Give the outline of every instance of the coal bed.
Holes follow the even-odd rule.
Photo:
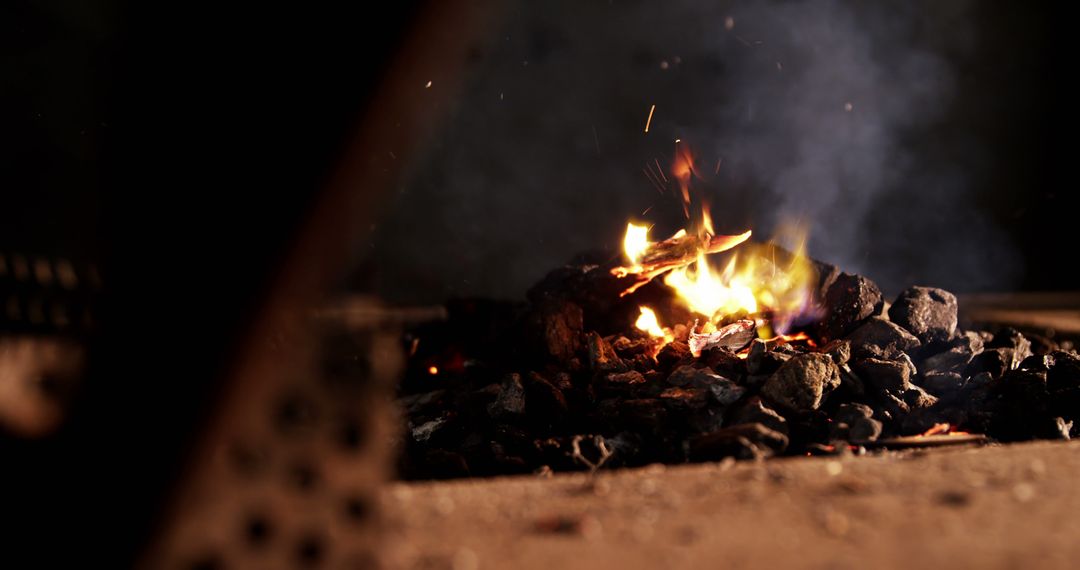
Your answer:
[[[398,402],[406,427],[398,442],[400,475],[407,480],[603,469],[651,464],[829,454],[859,454],[890,447],[1071,438],[1080,408],[1080,359],[1070,343],[1012,329],[964,330],[958,326],[957,298],[950,292],[930,287],[910,287],[888,302],[874,281],[810,259],[806,319],[781,336],[773,333],[768,312],[725,314],[707,334],[669,286],[654,280],[625,293],[628,279],[612,269],[612,256],[581,256],[551,272],[528,292],[528,301],[457,300],[447,303],[447,320],[416,327],[403,338],[411,359],[399,391]],[[664,339],[641,328],[641,307],[648,305],[675,324]],[[796,255],[772,244],[755,244],[759,255],[789,266]]]

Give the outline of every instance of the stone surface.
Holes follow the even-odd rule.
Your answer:
[[[787,361],[765,382],[761,392],[764,397],[781,408],[796,411],[807,411],[819,408],[827,394],[840,385],[839,369],[829,355],[809,353],[796,356]]]
[[[386,568],[453,567],[455,558],[477,563],[471,568],[582,569],[711,568],[720,560],[732,568],[1052,568],[1074,568],[1080,556],[1080,497],[1075,476],[1080,470],[1080,442],[1034,442],[1004,446],[943,449],[850,458],[816,457],[793,461],[718,463],[630,469],[614,472],[557,474],[549,478],[523,476],[465,481],[390,484],[379,493],[395,533],[383,546]],[[534,531],[537,519],[590,512],[602,531],[594,537],[551,536]],[[791,547],[777,548],[778,535]],[[438,514],[452,506],[453,515]]]
[[[919,347],[922,343],[916,337],[900,326],[882,317],[872,317],[853,331],[847,338],[851,342],[853,352],[858,356],[867,355],[869,350],[877,354],[893,351],[907,352]],[[878,350],[873,351],[872,346]]]
[[[955,295],[942,289],[923,287],[911,287],[900,294],[889,309],[889,316],[891,320],[906,329],[925,343],[938,342],[945,342],[951,339],[957,327],[957,301]]]
[[[877,285],[863,276],[841,273],[829,288],[825,298],[826,315],[819,327],[820,335],[825,341],[843,337],[850,333],[868,318],[881,313],[884,302],[881,292]]]

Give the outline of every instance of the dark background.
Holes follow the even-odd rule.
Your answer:
[[[869,274],[890,290],[915,281],[967,291],[1076,289],[1070,136],[1075,132],[1075,92],[1066,13],[1026,3],[744,3],[614,2],[510,3],[501,28],[473,49],[465,91],[426,151],[405,158],[410,168],[372,229],[371,254],[359,260],[356,282],[401,302],[430,302],[467,293],[519,298],[529,283],[579,250],[618,245],[626,219],[653,205],[649,217],[674,231],[679,222],[678,204],[658,195],[640,172],[646,160],[670,158],[673,138],[685,138],[707,163],[724,156],[721,174],[699,182],[713,202],[719,230],[753,229],[765,237],[783,215],[801,217],[812,225],[811,253]],[[142,3],[15,0],[0,7],[0,251],[94,259],[102,265],[106,287],[90,377],[67,427],[46,441],[0,440],[5,515],[23,530],[11,541],[43,560],[101,555],[121,565],[152,528],[153,517],[229,354],[299,220],[339,159],[342,145],[416,8],[414,3],[343,7],[198,4],[152,8]],[[652,103],[658,108],[649,136],[640,131]]]

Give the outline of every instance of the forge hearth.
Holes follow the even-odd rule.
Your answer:
[[[1044,438],[1069,439],[1080,408],[1080,359],[1070,346],[1004,327],[993,332],[958,328],[957,297],[941,289],[911,286],[888,302],[872,280],[811,259],[807,318],[783,335],[762,336],[769,319],[743,312],[726,315],[707,331],[668,286],[655,280],[635,284],[627,294],[627,276],[608,263],[581,260],[551,272],[529,292],[527,303],[463,300],[448,303],[448,320],[414,329],[407,338],[412,360],[399,399],[408,426],[402,442],[401,469],[405,478],[434,478],[607,468],[648,464],[792,455],[859,454],[875,449]],[[769,256],[794,262],[798,254],[766,244]],[[657,320],[680,323],[661,331]]]

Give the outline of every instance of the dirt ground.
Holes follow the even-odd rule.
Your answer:
[[[592,478],[583,473],[424,483],[395,483],[385,490],[382,501],[390,524],[386,541],[389,567],[466,570],[517,568],[555,569],[722,568],[1077,568],[1080,561],[1080,442],[1038,442],[1016,445],[905,451],[865,457],[783,459],[760,462],[728,462],[603,472]]]

